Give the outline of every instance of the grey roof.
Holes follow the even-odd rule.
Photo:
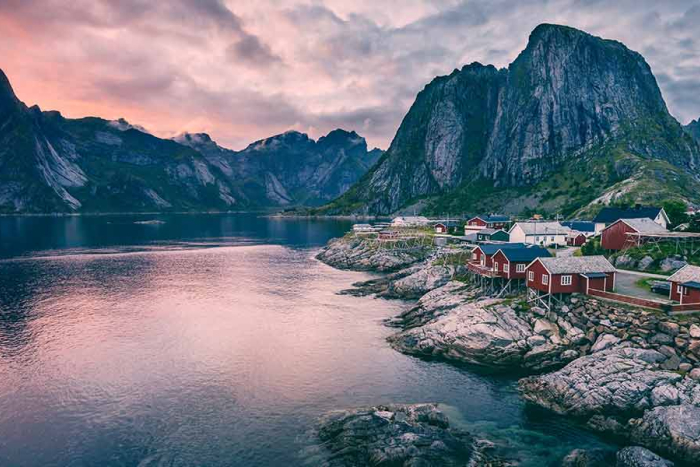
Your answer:
[[[695,281],[700,283],[700,267],[691,265],[686,265],[670,277],[669,280],[670,281],[682,283]]]
[[[575,257],[570,257],[538,258],[551,274],[578,274],[601,273],[608,273],[615,272],[616,268],[603,256],[591,256]]]
[[[520,226],[526,235],[566,235],[571,232],[571,228],[564,226],[558,222],[519,222],[514,225]]]
[[[621,221],[628,225],[634,229],[638,232],[642,234],[650,234],[667,233],[668,231],[667,229],[648,218],[639,218],[635,219],[622,219]]]
[[[486,228],[479,231],[478,234],[487,235],[491,235],[498,231],[499,230],[494,229]]]

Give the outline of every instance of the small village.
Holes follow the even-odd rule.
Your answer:
[[[687,231],[688,223],[671,228],[671,221],[663,207],[639,206],[629,208],[605,207],[591,220],[548,220],[536,215],[528,219],[518,219],[496,214],[474,216],[467,219],[431,219],[421,216],[396,217],[388,223],[354,224],[352,234],[365,239],[378,249],[410,250],[435,246],[434,260],[463,266],[463,280],[476,284],[480,287],[484,296],[501,297],[524,295],[530,303],[548,309],[575,293],[673,314],[700,313],[700,233]],[[688,211],[689,219],[696,214]]]

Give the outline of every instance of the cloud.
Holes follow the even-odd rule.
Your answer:
[[[618,40],[643,54],[656,74],[670,111],[684,123],[700,116],[700,31],[697,27],[700,16],[697,0],[621,0],[613,3],[598,0],[398,0],[394,2],[327,0],[173,0],[165,2],[142,0],[6,0],[0,1],[1,63],[22,100],[75,117],[96,115],[111,119],[123,117],[165,137],[184,131],[207,132],[221,144],[239,148],[252,141],[291,129],[307,131],[315,138],[337,127],[358,131],[373,145],[386,148],[417,93],[433,78],[473,61],[506,67],[526,45],[530,31],[541,22],[568,24],[600,36]]]

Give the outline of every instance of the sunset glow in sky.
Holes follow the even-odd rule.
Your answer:
[[[238,149],[255,140],[295,128],[315,138],[337,127],[354,130],[367,138],[370,145],[386,148],[418,91],[433,78],[474,61],[504,67],[525,47],[530,31],[541,22],[567,24],[606,38],[619,40],[644,55],[656,75],[671,113],[683,123],[700,117],[700,4],[697,0],[623,0],[619,1],[585,0],[460,1],[454,0],[178,0],[164,1],[126,0],[0,0],[0,67],[6,72],[19,98],[29,105],[38,104],[45,110],[60,110],[66,117],[98,116],[110,119],[122,117],[164,138],[183,132],[207,132],[222,145]]]

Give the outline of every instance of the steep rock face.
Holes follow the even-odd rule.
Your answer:
[[[254,205],[317,205],[340,196],[374,165],[383,152],[377,149],[368,151],[365,139],[354,132],[337,129],[315,141],[305,134],[292,131],[254,142],[242,151],[234,151],[218,146],[207,134],[184,134],[174,138],[177,142],[191,147],[204,155],[209,162],[222,170],[247,200]]]
[[[583,157],[593,158],[630,153],[641,158],[664,161],[687,173],[694,174],[700,162],[700,150],[668,112],[652,72],[642,56],[617,42],[601,39],[571,28],[544,24],[532,31],[527,47],[509,67],[501,70],[476,63],[434,80],[421,91],[402,123],[387,153],[373,171],[343,197],[328,207],[325,212],[353,211],[375,214],[389,214],[420,198],[469,190],[477,180],[493,188],[532,186],[550,176],[553,171]],[[601,190],[642,170],[637,166],[614,176],[596,189]]]
[[[691,122],[683,128],[690,135],[697,141],[700,141],[700,119],[698,119]]]

